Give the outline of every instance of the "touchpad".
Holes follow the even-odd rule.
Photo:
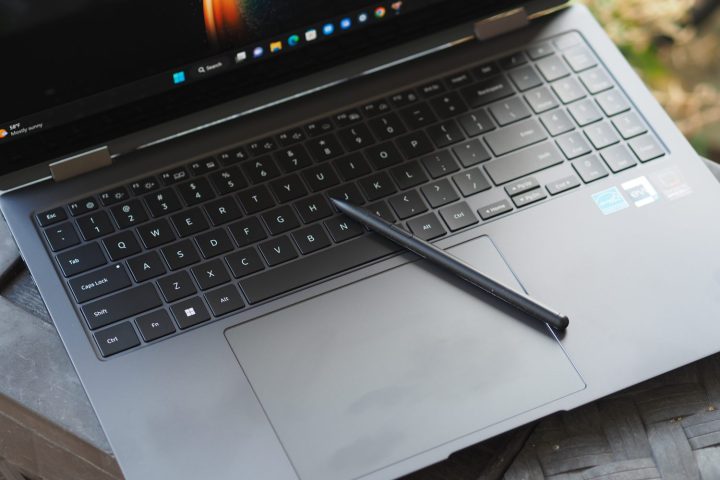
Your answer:
[[[353,479],[584,388],[584,384],[555,339],[544,326],[526,318],[468,284],[419,260],[229,329],[226,336],[297,471],[302,479],[325,480]],[[491,241],[484,236],[448,250],[491,276],[521,291],[521,287]]]

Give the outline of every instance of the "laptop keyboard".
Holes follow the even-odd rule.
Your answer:
[[[219,154],[131,182],[38,214],[37,221],[102,356],[107,357],[181,332],[387,256],[401,250],[331,209],[328,198],[339,197],[364,206],[385,219],[399,223],[427,241],[438,239],[664,155],[662,147],[578,33],[572,32],[518,51],[499,60],[427,82],[310,123],[238,146]],[[533,175],[537,172],[570,161],[574,173],[542,185]],[[492,189],[501,189],[503,199],[475,209],[468,204],[470,197]]]

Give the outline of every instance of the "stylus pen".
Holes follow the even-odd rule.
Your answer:
[[[333,198],[331,200],[338,210],[354,220],[364,224],[380,235],[411,251],[434,264],[443,268],[533,318],[541,321],[560,331],[565,330],[569,324],[568,317],[560,314],[523,294],[512,289],[483,274],[467,263],[428,242],[421,239],[361,207]]]

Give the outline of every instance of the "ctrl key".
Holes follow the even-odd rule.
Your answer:
[[[134,329],[129,322],[124,322],[119,324],[95,333],[94,336],[102,356],[106,358],[139,345],[140,342]]]

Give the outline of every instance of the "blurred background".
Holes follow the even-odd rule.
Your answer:
[[[720,0],[577,0],[589,7],[653,92],[657,98],[700,154],[720,163]]]

